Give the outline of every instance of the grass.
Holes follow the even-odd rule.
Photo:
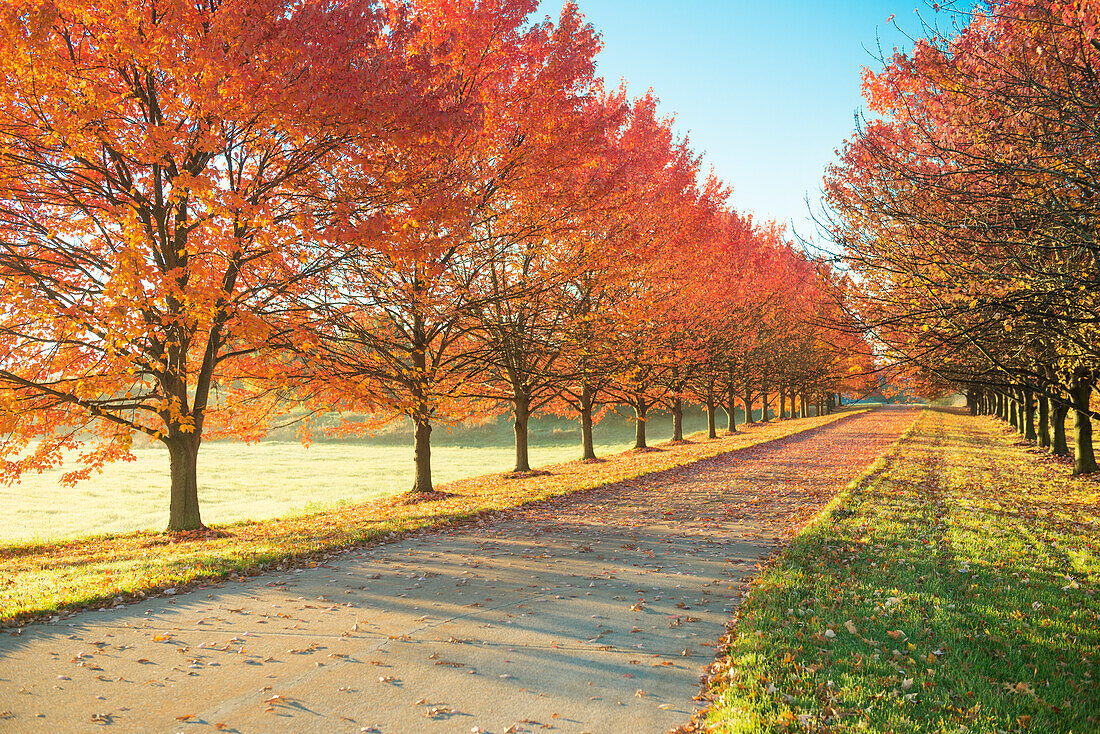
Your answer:
[[[756,582],[726,640],[711,677],[707,730],[731,732],[1059,732],[1100,732],[1100,557],[1100,483],[1070,477],[1068,468],[1023,445],[997,422],[946,411],[929,411],[880,463],[834,502],[831,510],[792,541]]]
[[[248,445],[233,441],[204,443],[199,456],[199,495],[204,521],[221,524],[250,520],[263,520],[361,502],[406,491],[413,481],[412,440],[403,424],[394,424],[382,435],[358,441],[318,441],[306,449],[290,434],[283,440]],[[73,489],[57,483],[66,466],[27,476],[16,486],[0,486],[0,506],[5,508],[5,522],[0,525],[0,544],[46,542],[89,535],[163,529],[168,521],[168,455],[160,442],[139,442],[133,462],[118,462]],[[511,422],[504,416],[497,420],[472,426],[440,427],[433,432],[433,469],[436,482],[444,483],[487,473],[505,471],[515,464]],[[575,458],[581,453],[578,422],[547,416],[534,419],[531,426],[531,460],[536,464],[558,464]],[[619,453],[633,444],[634,421],[612,413],[595,427],[598,454]],[[649,434],[663,438],[671,434],[671,416],[659,415],[650,420]],[[696,409],[685,413],[686,430],[705,429],[705,413]]]
[[[306,448],[299,443],[271,442],[249,445],[236,442],[205,443],[199,457],[199,496],[203,520],[220,524],[273,518],[357,503],[406,491],[412,484],[413,470],[412,448],[347,442],[318,443]],[[135,449],[136,461],[109,465],[103,474],[81,483],[74,489],[57,484],[60,468],[27,477],[17,486],[0,486],[0,506],[6,507],[6,521],[0,529],[0,544],[46,542],[89,535],[163,529],[168,519],[168,455],[161,447]],[[508,446],[439,446],[432,447],[435,481],[445,483],[489,472],[505,471],[514,464],[514,450]],[[579,446],[559,443],[533,447],[532,460],[539,463],[561,463],[579,455]],[[626,447],[621,443],[598,446],[600,453],[620,452]]]
[[[521,479],[498,473],[440,485],[449,497],[409,505],[400,495],[327,510],[314,514],[225,525],[210,533],[169,535],[151,532],[97,536],[65,542],[14,544],[0,547],[0,623],[15,624],[90,605],[106,607],[155,592],[296,563],[309,563],[344,548],[375,541],[400,533],[462,520],[557,495],[583,490],[652,473],[825,425],[858,410],[828,416],[755,424],[738,433],[710,441],[696,434],[689,443],[662,446],[660,451],[623,452],[598,463],[573,462],[541,467],[550,473]]]

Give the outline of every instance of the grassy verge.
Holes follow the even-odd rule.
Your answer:
[[[799,535],[758,580],[731,630],[711,680],[709,730],[732,732],[1076,732],[1100,732],[1100,482],[1070,478],[1067,467],[1042,459],[1011,440],[989,420],[936,411],[927,413],[884,462],[837,500],[834,511]]]
[[[710,440],[698,435],[679,445],[663,445],[659,451],[625,452],[591,464],[576,462],[543,467],[549,474],[520,478],[497,474],[454,482],[437,488],[449,494],[447,498],[411,504],[397,496],[312,514],[259,522],[246,522],[216,528],[217,532],[174,536],[150,532],[109,535],[53,543],[0,546],[0,624],[16,624],[87,606],[110,606],[159,591],[172,591],[186,585],[298,563],[309,563],[342,549],[390,537],[395,534],[453,522],[551,497],[637,477],[816,428],[861,411],[854,410],[821,417],[753,424],[738,433]]]

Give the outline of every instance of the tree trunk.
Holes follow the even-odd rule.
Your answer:
[[[678,442],[683,441],[683,409],[681,396],[677,395],[674,399],[673,406],[673,441]]]
[[[597,458],[594,451],[593,428],[593,423],[592,410],[589,406],[581,409],[582,447],[583,454],[582,459],[586,461],[593,460]]]
[[[706,404],[708,427],[708,439],[717,439],[716,424],[716,408],[714,395],[712,390],[708,390]]]
[[[751,389],[747,388],[743,400],[745,407],[745,417],[743,423],[748,424],[753,423],[753,401],[751,391]]]
[[[1024,412],[1024,417],[1025,439],[1032,442],[1036,442],[1037,438],[1035,427],[1035,405],[1034,396],[1032,391],[1029,387],[1025,389]]]
[[[513,399],[515,445],[515,466],[513,472],[527,472],[531,471],[529,459],[528,442],[528,426],[530,414],[529,401],[525,396],[518,396]]]
[[[1017,400],[1013,397],[1009,399],[1009,422],[1012,427],[1022,431],[1022,426],[1020,425],[1017,406]]]
[[[786,387],[780,387],[779,394],[778,418],[783,420],[786,416]]]
[[[1051,444],[1049,429],[1049,398],[1044,394],[1039,397],[1039,410],[1038,441],[1038,445],[1043,448],[1049,448]]]
[[[1091,420],[1087,414],[1092,390],[1092,381],[1079,376],[1075,381],[1071,394],[1073,399],[1074,415],[1074,463],[1073,476],[1095,473],[1098,469],[1093,449]]]
[[[635,449],[643,449],[647,448],[646,437],[646,416],[648,409],[648,405],[643,398],[637,398],[633,405],[636,415],[636,432]]]
[[[197,489],[197,457],[201,439],[197,435],[180,433],[171,437],[165,441],[169,450],[171,486],[170,505],[170,514],[167,530],[173,532],[205,529],[200,516]]]
[[[736,407],[735,403],[736,399],[732,371],[728,374],[729,380],[727,388],[727,396],[728,400],[727,407],[727,433],[737,433],[736,424],[735,411]]]
[[[762,409],[761,422],[765,423],[769,421],[768,414],[768,408],[769,398],[766,383],[762,382],[761,389],[761,397]]]
[[[430,444],[430,435],[432,428],[428,418],[416,419],[414,435],[414,453],[415,475],[412,493],[427,493],[433,490],[431,473]]]
[[[588,384],[584,383],[581,387],[580,405],[582,437],[582,461],[593,460],[597,458],[594,451],[593,426],[594,394]]]
[[[1052,438],[1051,454],[1058,456],[1070,456],[1065,428],[1065,421],[1069,408],[1069,404],[1063,401],[1059,400],[1054,402],[1053,408],[1051,412],[1052,428]]]

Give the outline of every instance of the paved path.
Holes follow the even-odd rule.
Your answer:
[[[816,510],[887,447],[915,414],[884,410],[848,418],[817,430],[663,473],[507,513],[479,523],[349,552],[317,568],[257,577],[26,628],[20,635],[0,635],[0,731],[284,732],[662,732],[688,721],[702,668],[714,658],[713,644],[740,598],[739,584],[782,537],[786,524]]]

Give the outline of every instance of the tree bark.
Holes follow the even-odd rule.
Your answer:
[[[728,373],[727,394],[727,433],[736,433],[735,403],[736,399],[735,387],[733,377],[733,371],[731,367]]]
[[[768,414],[768,410],[769,396],[766,383],[762,381],[761,388],[761,397],[762,409],[761,422],[765,423],[769,421]]]
[[[673,402],[673,441],[679,442],[683,440],[683,413],[682,398],[678,395],[676,395]]]
[[[1017,406],[1018,401],[1013,397],[1009,399],[1009,422],[1012,427],[1022,431],[1022,425],[1020,425],[1019,416]]]
[[[1093,448],[1091,420],[1087,414],[1092,390],[1092,380],[1085,377],[1078,377],[1074,383],[1072,391],[1074,414],[1074,463],[1073,476],[1095,473],[1098,469]]]
[[[781,386],[779,392],[778,418],[783,420],[786,416],[786,388]]]
[[[743,396],[743,400],[745,407],[745,417],[743,423],[748,424],[753,423],[753,401],[750,387],[746,387],[745,395]]]
[[[1039,416],[1038,433],[1037,437],[1039,446],[1043,448],[1049,448],[1051,444],[1049,429],[1049,398],[1044,394],[1039,397]]]
[[[581,419],[583,460],[593,460],[597,458],[594,451],[593,424],[594,397],[588,384],[583,384],[581,391]]]
[[[197,457],[201,438],[193,434],[179,433],[168,438],[165,442],[169,450],[171,487],[169,520],[167,530],[173,532],[205,529],[200,516],[197,489]]]
[[[646,437],[646,415],[649,407],[644,398],[637,398],[633,405],[636,415],[636,432],[635,449],[643,449],[647,448]]]
[[[593,418],[591,408],[582,408],[581,413],[582,444],[583,460],[593,460],[597,458],[594,451],[593,428]]]
[[[1035,405],[1034,396],[1032,391],[1029,387],[1025,388],[1024,411],[1024,417],[1025,439],[1032,442],[1037,442],[1037,435],[1035,427]]]
[[[527,472],[531,471],[529,459],[528,440],[528,426],[530,414],[529,401],[525,396],[518,396],[513,399],[515,446],[515,472]]]
[[[714,395],[712,390],[708,390],[706,404],[708,427],[708,439],[717,439],[716,424],[716,408]]]
[[[415,423],[414,438],[414,454],[415,474],[412,493],[427,493],[433,490],[431,473],[430,444],[430,435],[432,427],[428,418],[417,418]]]
[[[1069,404],[1061,400],[1057,400],[1054,404],[1052,411],[1052,439],[1051,454],[1058,456],[1070,456],[1065,428],[1065,421],[1069,408]]]

